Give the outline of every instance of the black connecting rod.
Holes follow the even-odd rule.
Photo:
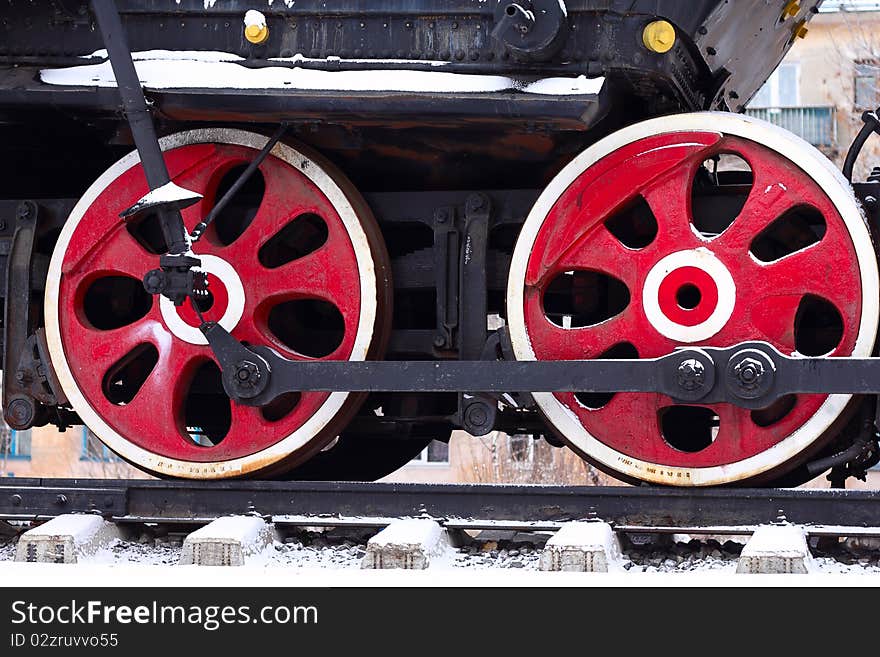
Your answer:
[[[108,54],[122,102],[123,109],[135,143],[150,190],[156,190],[168,184],[170,179],[147,104],[134,64],[116,4],[111,0],[92,0],[91,5]],[[157,210],[162,231],[170,254],[177,255],[187,251],[186,231],[179,209],[160,206]]]

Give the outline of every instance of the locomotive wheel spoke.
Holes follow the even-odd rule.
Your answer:
[[[621,280],[629,287],[635,286],[647,261],[643,252],[636,250],[628,249],[603,226],[600,226],[581,241],[563,253],[559,260],[548,269],[543,282],[548,282],[548,277],[570,270],[589,270],[607,273]]]
[[[514,252],[508,287],[509,331],[514,352],[519,359],[648,358],[661,356],[680,346],[728,346],[750,340],[765,340],[784,353],[869,356],[878,324],[878,274],[869,234],[847,184],[815,150],[762,122],[716,112],[648,121],[622,130],[593,146],[562,171],[543,193],[525,224]],[[783,399],[767,409],[752,411],[726,404],[678,404],[662,395],[637,393],[599,394],[535,393],[534,398],[554,429],[581,455],[624,479],[676,485],[707,485],[753,481],[795,467],[828,442],[848,416],[850,396],[801,395]],[[729,155],[741,159],[749,170],[717,171],[717,163]],[[622,169],[630,174],[625,180],[611,174]],[[585,202],[602,196],[602,204]],[[620,203],[607,200],[616,192]]]
[[[151,436],[150,445],[152,449],[173,451],[188,450],[195,452],[195,448],[184,437],[183,410],[187,388],[195,367],[205,359],[192,349],[178,345],[169,345],[168,349],[160,353],[159,361],[134,398],[121,409],[120,415],[125,417],[128,423],[140,421]]]
[[[315,297],[327,300],[335,305],[346,318],[357,312],[357,303],[348,292],[356,281],[356,273],[351,270],[352,263],[345,258],[340,258],[335,251],[325,246],[310,254],[273,270],[268,270],[262,275],[254,279],[251,288],[257,298],[264,299],[307,297]]]
[[[102,273],[126,275],[140,281],[147,270],[157,267],[157,257],[144,249],[128,232],[122,222],[118,222],[105,237],[101,237],[101,244],[93,244],[91,248],[85,248],[80,258],[72,258],[65,262],[63,271],[64,275],[76,275]]]
[[[682,164],[681,170],[669,173],[662,179],[650,183],[641,191],[658,222],[658,239],[665,245],[675,245],[678,249],[696,245],[697,239],[690,226],[692,219],[689,200],[692,181],[692,172],[694,168],[693,161],[689,160]]]

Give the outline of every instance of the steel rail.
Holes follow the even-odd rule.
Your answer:
[[[254,513],[299,522],[314,517],[312,524],[353,524],[358,519],[424,516],[455,521],[469,520],[472,526],[538,526],[574,519],[601,519],[621,527],[662,527],[667,529],[703,527],[746,527],[778,522],[782,516],[789,522],[814,526],[880,527],[880,491],[831,489],[671,488],[519,485],[253,481],[244,480],[214,482],[88,479],[8,479],[0,487],[0,519],[32,520],[79,512],[99,513],[117,522],[167,522],[200,524],[228,514]]]

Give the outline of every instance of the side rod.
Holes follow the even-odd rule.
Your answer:
[[[629,360],[603,359],[555,361],[307,361],[286,359],[268,347],[244,345],[215,323],[206,321],[201,327],[221,368],[224,388],[232,400],[245,405],[264,406],[284,393],[297,391],[442,392],[472,391],[489,393],[542,392],[652,392],[666,395],[680,403],[730,403],[750,409],[764,408],[783,396],[795,393],[840,394],[880,394],[880,358],[806,358],[786,356],[767,343],[747,342],[729,347],[705,347],[683,348],[658,358]]]

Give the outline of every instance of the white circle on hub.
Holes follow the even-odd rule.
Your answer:
[[[736,287],[733,279],[726,266],[707,248],[703,247],[697,249],[681,251],[667,255],[655,264],[646,277],[643,289],[643,307],[647,318],[653,327],[664,336],[677,342],[692,343],[708,339],[720,331],[731,317],[736,301]],[[693,326],[681,324],[668,318],[661,308],[659,297],[660,287],[666,277],[674,271],[683,267],[693,267],[706,273],[714,282],[717,288],[718,296],[716,307],[706,320]]]
[[[218,256],[193,254],[188,253],[201,261],[201,265],[193,270],[212,274],[218,278],[226,288],[228,299],[226,310],[218,323],[221,327],[230,332],[236,327],[243,314],[245,303],[245,295],[242,283],[235,269],[227,262]],[[164,296],[160,296],[160,311],[166,326],[174,336],[191,344],[198,345],[208,345],[207,340],[202,332],[198,328],[187,323],[180,316],[177,308],[172,301]]]

